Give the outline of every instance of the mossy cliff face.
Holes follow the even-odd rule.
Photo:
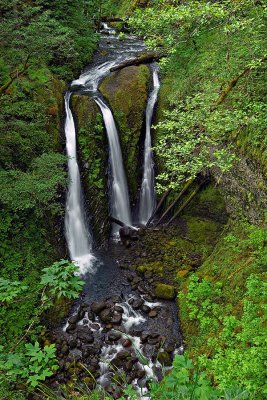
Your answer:
[[[155,291],[157,296],[161,298],[173,298],[180,281],[199,268],[202,263],[211,255],[215,245],[219,239],[227,221],[227,215],[224,202],[220,191],[211,184],[209,184],[200,191],[177,219],[174,224],[166,228],[151,230],[146,230],[143,237],[129,250],[129,256],[133,254],[133,261],[131,265],[134,268],[147,279],[153,278],[155,282]]]
[[[138,179],[140,164],[140,140],[147,102],[148,84],[150,76],[150,69],[143,65],[138,67],[134,66],[128,67],[112,74],[103,80],[100,86],[100,90],[111,106],[117,125],[119,129],[121,145],[125,168],[128,181],[130,196],[132,200],[136,197],[138,185]]]
[[[234,218],[238,218],[241,213],[251,222],[255,224],[260,224],[264,222],[267,202],[266,180],[264,176],[261,172],[251,161],[241,157],[240,160],[234,164],[230,171],[226,172],[223,174],[218,169],[213,169],[212,173],[218,185],[221,189],[224,195],[228,213]]]
[[[83,186],[87,207],[90,213],[92,230],[95,238],[99,243],[103,244],[108,237],[108,203],[106,195],[106,152],[105,150],[107,146],[101,114],[94,100],[86,96],[73,95],[71,102],[76,122],[78,150],[81,162],[81,166],[80,164]]]

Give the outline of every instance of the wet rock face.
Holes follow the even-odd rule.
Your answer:
[[[123,272],[128,279],[127,293],[106,298],[88,303],[87,301],[80,304],[68,319],[65,329],[54,331],[54,339],[57,345],[58,355],[60,362],[60,369],[57,374],[53,384],[65,383],[75,377],[87,383],[88,374],[82,365],[86,367],[98,382],[108,390],[115,385],[117,391],[119,388],[117,382],[124,373],[128,383],[138,382],[142,379],[144,385],[149,376],[160,376],[162,368],[170,365],[173,359],[174,351],[182,344],[178,336],[173,333],[173,314],[168,302],[159,302],[153,292],[153,288],[150,284],[143,282],[140,276],[133,272]],[[89,386],[93,388],[95,381],[89,381]],[[171,325],[167,324],[168,320],[172,321]],[[156,362],[160,356],[160,364]]]
[[[112,109],[119,129],[121,145],[122,150],[131,200],[136,199],[137,191],[139,168],[139,154],[140,150],[139,146],[145,114],[147,100],[148,86],[150,78],[150,70],[146,65],[140,66],[131,66],[114,73],[104,79],[100,86],[100,91],[108,101]]]

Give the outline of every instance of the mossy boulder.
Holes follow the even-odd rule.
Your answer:
[[[111,106],[117,125],[119,129],[121,145],[125,168],[128,181],[130,196],[133,201],[136,196],[138,185],[138,179],[140,168],[140,141],[145,115],[148,93],[148,86],[150,75],[150,70],[146,65],[139,66],[131,66],[111,74],[103,80],[99,89]]]
[[[107,146],[101,114],[94,100],[86,96],[74,95],[71,102],[76,122],[77,132],[78,153],[80,161],[80,167],[87,208],[90,213],[91,224],[94,235],[97,241],[103,243],[108,237],[108,202],[106,194],[106,181],[107,157],[106,150]]]
[[[158,298],[167,300],[171,300],[175,299],[176,295],[176,288],[173,286],[168,284],[160,283],[160,282],[155,284],[155,294]]]

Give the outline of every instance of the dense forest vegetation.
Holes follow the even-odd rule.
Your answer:
[[[98,29],[101,20],[117,17],[120,21],[113,23],[123,36],[130,32],[143,38],[150,49],[162,54],[160,62],[162,84],[155,125],[156,186],[159,195],[170,189],[175,195],[197,179],[209,179],[222,190],[229,218],[211,253],[209,237],[202,238],[203,263],[196,270],[184,267],[177,272],[179,316],[186,346],[185,356],[175,356],[172,370],[166,374],[161,382],[150,382],[150,399],[265,399],[267,395],[265,376],[267,355],[266,334],[267,197],[266,80],[266,3],[260,0],[183,1],[173,0],[124,1],[64,0],[48,1],[0,0],[0,99],[1,103],[0,124],[1,135],[0,148],[1,215],[0,234],[0,328],[0,399],[112,399],[100,388],[93,390],[74,380],[58,394],[50,391],[44,382],[58,369],[55,345],[46,340],[46,319],[56,314],[58,322],[83,288],[83,281],[76,275],[77,267],[69,261],[64,238],[64,209],[67,184],[65,145],[62,129],[64,115],[62,95],[67,86],[91,60],[99,41]],[[126,385],[121,399],[139,399],[133,387]],[[188,233],[190,241],[201,235],[192,223],[192,238]],[[214,201],[212,189],[205,194]]]

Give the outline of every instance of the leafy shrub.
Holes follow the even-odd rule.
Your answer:
[[[34,342],[36,344],[26,343],[22,353],[11,353],[7,354],[3,353],[0,356],[0,371],[6,375],[0,378],[0,382],[5,379],[15,383],[19,377],[20,378],[27,379],[27,383],[34,387],[38,385],[40,381],[44,381],[48,377],[52,376],[53,374],[58,368],[56,357],[56,349],[54,344],[47,346],[46,345],[42,351],[38,342]]]
[[[43,274],[41,278],[41,285],[47,285],[49,289],[49,293],[56,296],[58,299],[63,296],[70,299],[73,298],[78,298],[81,290],[85,282],[77,275],[79,268],[74,264],[68,261],[64,260],[60,260],[59,262],[55,262],[52,266],[44,268],[43,270]]]
[[[13,281],[6,279],[4,279],[0,277],[0,302],[9,303],[23,293],[28,287],[27,285],[23,285],[21,282],[17,281]]]

